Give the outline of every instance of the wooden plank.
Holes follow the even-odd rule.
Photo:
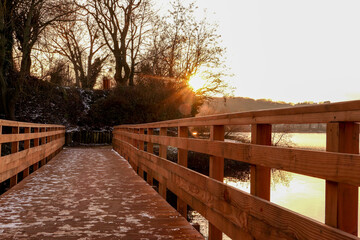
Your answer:
[[[270,201],[270,194],[271,172],[271,168],[258,165],[251,165],[251,174],[250,172],[251,180],[251,194],[257,196],[266,200]],[[251,126],[251,143],[261,145],[271,145],[271,141],[272,127],[270,124],[255,124]]]
[[[30,148],[30,140],[25,140],[24,143],[24,149],[26,149]],[[29,134],[30,132],[30,127],[26,127],[24,130],[24,134]]]
[[[39,174],[30,177],[26,183],[22,182],[17,186],[16,190],[8,192],[6,196],[0,198],[0,214],[1,224],[0,239],[17,239],[20,232],[22,239],[50,239],[55,236],[59,239],[161,239],[204,239],[199,233],[148,185],[137,176],[129,167],[128,163],[108,149],[99,148],[95,149],[85,148],[69,148],[57,156],[57,161],[51,162],[47,168],[40,170]],[[68,201],[63,200],[68,199],[77,204],[76,208],[72,208],[65,214],[59,214],[59,209],[69,209]],[[95,214],[89,214],[89,205],[94,206],[99,206],[102,211]],[[58,231],[61,226],[77,226],[65,231]],[[57,171],[58,169],[76,169],[76,175],[71,171]],[[43,186],[43,181],[39,180],[39,176],[46,177],[46,182]],[[64,179],[65,184],[72,187],[64,187],[64,183],[60,183],[57,179]],[[89,185],[88,179],[92,179],[96,175],[96,180]],[[38,224],[42,219],[46,219],[45,224]],[[99,169],[99,159],[103,163]],[[105,182],[112,183],[104,187]],[[17,225],[14,227],[2,227],[7,226]],[[30,184],[32,191],[28,190]],[[107,195],[111,198],[102,197]]]
[[[29,176],[29,172],[30,174],[29,170],[30,170],[28,166],[27,168],[26,168],[22,171],[23,173],[23,178],[27,178],[25,177]]]
[[[44,137],[41,137],[41,145],[47,144],[46,143],[46,139],[48,138]],[[46,133],[44,132],[46,132],[46,128],[44,127],[45,128],[40,128],[40,132]],[[45,134],[44,136],[46,136]]]
[[[205,140],[201,139],[193,139],[159,136],[138,135],[138,138],[148,142],[152,142],[160,144],[164,144],[179,148],[188,150],[240,161],[261,166],[275,168],[296,173],[319,178],[356,185],[360,185],[360,156],[357,154],[348,154],[331,152],[315,151],[298,149],[267,146],[248,144]],[[116,133],[113,138],[117,138]]]
[[[244,192],[179,165],[167,160],[145,152],[139,151],[125,142],[121,142],[126,151],[132,154],[132,156],[138,158],[141,163],[166,179],[169,189],[176,194],[181,196],[190,206],[200,213],[230,237],[236,239],[240,237],[243,239],[317,239],[315,240],[328,239],[336,240],[345,239],[359,239],[357,237],[298,214],[267,201]]]
[[[355,122],[360,121],[360,100],[355,101],[343,102],[336,103],[323,104],[312,106],[294,107],[277,109],[235,113],[214,115],[201,117],[172,120],[160,122],[134,125],[128,125],[116,126],[119,127],[124,127],[131,128],[138,127],[149,128],[166,127],[189,126],[230,125],[267,124],[293,124],[316,123],[325,123],[335,121],[346,121]]]
[[[166,198],[166,191],[167,193],[166,181],[161,181],[163,182],[159,182],[159,193],[165,200]],[[167,146],[165,145],[160,145],[159,148],[159,157],[167,159]],[[160,128],[160,136],[167,136],[167,128]]]
[[[49,132],[45,132],[37,133],[39,132],[31,133],[26,133],[26,132],[23,134],[8,134],[0,135],[0,143],[5,143],[19,141],[24,141],[33,139],[38,138],[52,136],[61,134],[65,133],[65,130],[56,130],[58,131]],[[29,128],[24,128],[27,129]],[[37,129],[39,128],[34,128]]]
[[[2,145],[0,141],[0,158],[1,160],[2,152]],[[0,139],[2,135],[2,125],[0,125]]]
[[[147,179],[148,184],[152,186],[153,184],[153,174],[152,170],[147,170],[148,175],[148,179]],[[152,155],[154,152],[153,143],[151,142],[147,142],[147,152],[151,153]],[[153,130],[152,128],[148,128],[147,131],[147,135],[153,135]]]
[[[222,182],[224,177],[224,158],[215,156],[210,156],[209,165],[209,176],[212,178]],[[225,131],[224,125],[214,125],[216,126],[211,126],[210,135],[210,141],[224,141],[224,137]],[[209,230],[208,234],[209,236],[209,240],[221,240],[222,238],[222,231],[216,227],[216,226],[209,222]]]
[[[138,140],[135,138],[131,140],[133,140],[133,145],[138,148],[139,148],[138,144]],[[139,129],[130,129],[134,132],[132,133],[139,134]]]
[[[140,139],[139,144],[139,150],[144,150],[144,141],[141,141]],[[142,129],[139,129],[139,134],[144,134],[144,128],[140,128]]]
[[[351,185],[344,183],[340,183],[332,181],[326,181],[326,196],[325,223],[333,227],[336,227],[342,230],[357,236],[358,229],[358,186]],[[327,123],[327,136],[326,151],[339,152],[358,154],[359,152],[359,124],[348,122]]]
[[[11,152],[12,154],[18,152],[19,150],[19,142],[17,141],[13,142],[11,144]],[[19,127],[12,127],[12,134],[18,134],[19,132]]]
[[[148,141],[147,144],[147,152],[152,153],[153,153],[153,143]],[[147,135],[153,135],[153,128],[148,128],[147,133]]]
[[[14,187],[17,183],[18,181],[18,177],[16,173],[15,175],[14,175],[11,177],[10,178],[9,188],[10,188]]]
[[[177,160],[179,165],[186,167],[188,166],[188,151],[184,149],[180,149],[179,147],[178,152],[178,156]],[[187,219],[187,205],[178,195],[177,202],[177,210],[183,217]],[[178,137],[185,138],[189,137],[188,136],[188,127],[178,127]]]
[[[39,141],[40,137],[36,137],[35,139],[34,137],[34,147],[39,146]],[[40,132],[40,129],[38,128],[34,128],[34,134],[36,134]]]
[[[61,149],[64,144],[64,140],[65,139],[61,138],[57,140],[50,143],[49,144],[27,149],[23,151],[8,155],[1,158],[0,165],[0,182],[4,181],[9,178],[24,170],[34,164],[38,163],[42,159],[49,156],[55,152],[59,149]]]
[[[53,127],[57,127],[63,129],[65,129],[66,128],[62,125],[44,124],[39,124],[26,122],[22,122],[6,120],[1,120],[0,118],[0,125],[10,127],[42,127],[46,126]]]
[[[159,156],[166,159],[167,157],[167,145],[160,144],[159,151]],[[160,136],[167,136],[167,128],[160,128]]]
[[[209,175],[210,177],[220,181],[223,181],[224,173],[224,158],[222,157],[215,156],[211,155],[210,158]],[[224,135],[225,131],[223,125],[217,125],[215,126],[211,126],[210,141],[224,141]]]
[[[39,166],[39,162],[37,162],[32,165],[33,167],[33,171],[34,171],[38,170]]]

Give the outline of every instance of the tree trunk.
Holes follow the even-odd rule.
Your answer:
[[[119,53],[116,57],[115,73],[114,77],[117,84],[124,85],[124,86],[126,85],[128,80],[129,80],[130,71],[129,67],[126,62],[125,62],[120,54]],[[123,73],[124,71],[124,75]]]
[[[25,46],[23,46],[23,54],[21,62],[20,74],[22,79],[21,80],[23,81],[30,76],[31,63],[31,47]],[[30,49],[28,49],[29,47]]]
[[[134,79],[135,65],[133,64],[131,64],[131,68],[129,78],[129,86],[134,86]]]
[[[17,87],[17,79],[13,77],[14,73],[13,66],[13,48],[14,44],[13,35],[13,27],[11,18],[14,6],[13,0],[9,0],[7,1],[1,1],[0,12],[0,74],[1,100],[2,108],[4,112],[6,119],[15,120],[15,105],[17,97],[18,88]]]
[[[10,99],[8,104],[7,105],[6,116],[5,114],[6,119],[11,120],[16,120],[15,113],[16,104],[17,96],[15,98],[15,96]]]

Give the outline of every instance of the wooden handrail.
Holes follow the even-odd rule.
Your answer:
[[[288,148],[269,146],[264,146],[253,144],[235,143],[231,142],[211,141],[202,139],[180,138],[165,136],[147,135],[124,132],[123,135],[130,138],[147,142],[166,145],[190,151],[198,152],[234,160],[251,164],[274,168],[305,175],[313,177],[351,184],[360,186],[360,155],[356,154],[347,154],[331,152],[305,150],[303,149]],[[119,132],[113,131],[114,137],[119,136]]]
[[[354,101],[306,106],[301,106],[269,110],[263,110],[246,112],[242,112],[226,114],[221,114],[206,116],[180,119],[151,123],[131,125],[125,125],[117,126],[115,127],[128,128],[152,128],[167,127],[190,126],[201,126],[224,125],[237,125],[260,124],[295,124],[318,123],[324,123],[336,121],[337,122],[356,122],[360,121],[360,100]]]
[[[360,184],[359,127],[360,117],[360,101],[347,102],[281,109],[225,114],[195,118],[191,118],[143,124],[114,126],[113,148],[127,159],[134,168],[143,177],[143,171],[150,174],[159,184],[162,195],[166,198],[166,188],[176,194],[181,204],[178,204],[178,209],[183,215],[185,203],[189,205],[210,221],[209,239],[221,239],[221,231],[233,238],[284,239],[357,239],[358,192]],[[270,186],[270,168],[289,171],[326,180],[326,210],[325,225],[269,202]],[[271,125],[281,123],[290,124],[327,123],[327,152],[269,146],[271,133]],[[222,183],[224,158],[245,162],[251,164],[251,195]],[[193,151],[210,155],[210,178],[188,169],[186,164],[181,163],[177,164],[166,160],[166,146],[176,147],[181,154],[177,157],[183,162],[187,151]],[[224,125],[252,124],[252,144],[227,142],[223,141]],[[210,139],[200,139],[188,138],[185,133],[175,137],[167,136],[167,127],[186,129],[193,126],[210,126],[211,131]],[[152,147],[155,143],[161,147],[159,156],[154,155]],[[153,128],[160,129],[160,135],[153,135]],[[145,152],[142,143],[151,148]],[[148,129],[146,135],[144,129]]]
[[[65,127],[60,125],[40,124],[4,120],[0,120],[0,182],[10,179],[10,187],[12,187],[18,183],[18,179],[19,173],[22,173],[22,178],[24,178],[30,174],[30,167],[34,171],[43,165],[58,153],[62,148],[65,142]],[[2,145],[6,145],[7,144],[11,147],[11,152],[4,152],[1,154]],[[8,133],[4,133],[6,128],[8,128]],[[23,129],[23,133],[19,133],[21,129]],[[22,149],[20,149],[20,144],[22,144]]]

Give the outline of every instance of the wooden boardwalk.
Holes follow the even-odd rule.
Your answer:
[[[174,209],[155,191],[133,171],[128,163],[110,148],[66,148],[50,162],[24,180],[0,197],[0,239],[204,239],[201,235]]]

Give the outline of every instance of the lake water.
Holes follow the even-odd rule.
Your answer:
[[[320,179],[283,171],[275,170],[277,171],[272,171],[271,198],[271,202],[275,203],[279,205],[321,222],[324,223],[325,219],[325,180]],[[324,151],[326,146],[326,133],[291,133],[286,136],[286,144],[290,143],[293,146],[297,148],[311,149]],[[250,192],[250,181],[243,182],[229,178],[225,178],[223,182],[246,192]],[[201,232],[207,239],[207,224],[203,218],[199,215],[195,214],[195,221],[199,222],[201,226]],[[249,138],[250,134],[244,133],[242,137]],[[230,239],[224,235],[223,239]],[[274,135],[275,139],[280,136]]]

